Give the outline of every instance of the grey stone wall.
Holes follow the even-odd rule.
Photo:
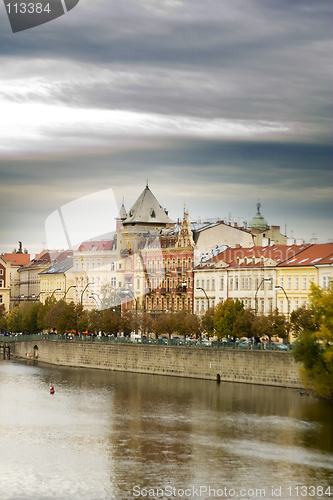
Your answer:
[[[302,387],[299,375],[300,365],[294,361],[293,356],[287,352],[218,349],[208,348],[129,344],[112,344],[66,341],[40,340],[36,341],[22,341],[11,344],[11,356],[25,358],[34,358],[47,363],[58,365],[134,372],[216,380],[219,374],[221,381],[225,381],[298,388]]]

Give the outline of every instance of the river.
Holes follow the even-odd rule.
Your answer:
[[[235,498],[333,498],[333,404],[300,394],[298,390],[158,376],[53,366],[34,361],[0,360],[0,431],[1,439],[0,468],[0,500],[98,500],[148,498],[230,499]],[[55,386],[55,395],[49,393],[50,384]]]

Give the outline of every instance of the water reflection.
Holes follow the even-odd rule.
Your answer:
[[[284,488],[298,484],[333,485],[333,459],[332,432],[333,408],[330,403],[300,396],[298,390],[206,381],[126,373],[56,367],[30,362],[11,361],[0,361],[0,433],[2,448],[0,463],[2,474],[1,500],[22,499],[125,499],[133,498],[133,487],[164,487],[168,485],[178,488],[202,485],[233,488],[265,488],[268,499],[272,484]],[[56,392],[54,396],[49,395],[49,383],[55,386]]]

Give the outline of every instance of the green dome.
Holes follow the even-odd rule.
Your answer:
[[[249,223],[248,227],[251,228],[266,228],[267,226],[267,222],[264,218],[260,213],[260,209],[261,205],[258,201],[257,206],[257,212],[255,216],[253,217]]]

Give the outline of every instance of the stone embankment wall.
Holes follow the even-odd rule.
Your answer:
[[[36,341],[21,341],[10,344],[12,357],[37,359],[43,362],[57,365],[133,372],[216,380],[226,381],[296,388],[302,387],[299,375],[300,365],[294,361],[293,356],[287,352],[217,349],[211,348],[183,347],[131,344],[100,344],[85,342],[40,340]]]

